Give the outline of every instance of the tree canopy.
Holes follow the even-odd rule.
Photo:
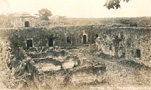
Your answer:
[[[42,9],[38,11],[40,19],[43,20],[49,20],[49,17],[53,15],[52,14],[50,10],[46,9]]]
[[[104,6],[108,8],[109,9],[117,9],[121,7],[120,3],[121,1],[125,2],[129,2],[129,0],[107,0]]]

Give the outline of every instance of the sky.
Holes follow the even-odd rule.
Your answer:
[[[53,14],[55,16],[59,16],[76,17],[91,18],[108,17],[136,17],[147,16],[151,16],[151,0],[130,0],[129,3],[124,2],[126,3],[121,2],[121,8],[119,9],[115,9],[109,10],[105,7],[104,6],[104,2],[105,4],[106,0],[0,0],[0,13],[7,12],[12,12],[10,13],[19,12],[28,12],[32,14],[35,14],[39,12],[37,11],[43,8],[49,9]]]

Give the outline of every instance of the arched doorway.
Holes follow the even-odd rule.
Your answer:
[[[95,38],[98,38],[99,35],[97,34],[96,33]]]
[[[138,49],[136,51],[136,57],[139,58],[141,57],[141,51],[142,50]]]
[[[87,41],[87,35],[83,35],[83,43],[86,43]]]
[[[71,44],[72,43],[71,38],[72,37],[67,37],[67,39],[66,39],[68,44]]]
[[[25,27],[30,27],[30,25],[29,21],[25,21]]]
[[[27,50],[31,47],[33,47],[33,41],[31,40],[27,40]]]
[[[53,42],[53,37],[50,37],[49,40],[49,47],[53,47],[54,43]]]

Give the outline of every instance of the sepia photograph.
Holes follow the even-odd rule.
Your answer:
[[[0,90],[151,90],[151,0],[0,0]]]

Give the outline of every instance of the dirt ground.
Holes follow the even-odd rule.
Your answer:
[[[59,84],[59,81],[55,81],[56,79],[53,79],[52,76],[50,80],[48,77],[47,77],[49,84],[48,83],[42,83],[43,84],[47,84],[49,85],[45,85],[45,88],[42,87],[41,83],[42,82],[35,84],[39,87],[37,88],[26,87],[25,90],[147,90],[151,90],[151,68],[146,66],[142,64],[136,63],[130,60],[118,59],[105,55],[98,55],[90,53],[88,47],[84,47],[86,48],[73,49],[68,51],[82,59],[82,61],[83,65],[79,66],[80,67],[91,64],[92,65],[95,63],[100,63],[105,65],[106,67],[106,69],[104,73],[102,74],[100,74],[96,77],[93,76],[88,73],[86,74],[81,73],[75,74],[75,77],[71,77],[73,82],[74,83],[69,83],[66,85],[58,85],[60,86],[56,85]],[[7,68],[4,66],[0,60],[0,90],[24,90],[23,88],[8,89],[4,83],[5,80],[3,79],[9,79],[7,76]],[[79,82],[88,82],[90,81],[91,83],[79,83],[75,84],[77,79],[82,80]],[[79,75],[82,75],[80,76],[84,79],[80,79]],[[58,75],[59,76],[59,80],[61,76]],[[57,75],[56,74],[55,78],[57,77]],[[146,87],[145,89],[142,87]],[[95,80],[93,79],[96,78]]]

